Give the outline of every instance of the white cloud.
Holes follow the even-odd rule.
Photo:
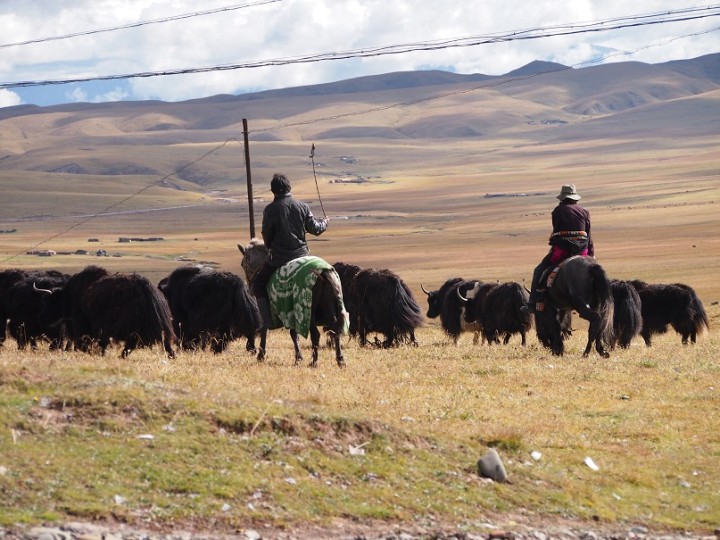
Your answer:
[[[22,100],[19,95],[13,92],[6,89],[0,89],[0,107],[5,107],[14,106],[22,104]]]
[[[0,63],[0,81],[56,79],[139,73],[234,64],[375,47],[483,35],[576,22],[600,21],[622,16],[667,11],[667,0],[643,0],[641,7],[628,8],[625,0],[577,0],[561,2],[546,0],[455,0],[441,3],[412,0],[283,0],[272,3],[163,23],[48,42],[5,48]],[[536,59],[577,65],[596,57],[599,50],[635,51],[632,55],[611,59],[656,62],[698,56],[720,50],[720,37],[716,31],[673,41],[669,39],[717,27],[718,20],[710,19],[559,37],[350,60],[214,72],[191,76],[169,76],[131,79],[129,95],[124,90],[98,96],[103,99],[148,99],[181,100],[217,94],[318,83],[383,72],[439,67],[465,73],[503,74]],[[4,0],[0,4],[0,25],[8,30],[1,39],[6,43],[113,27],[233,5],[224,0],[158,2],[150,0],[76,0],[72,2]],[[700,0],[687,0],[683,7],[706,5]],[[72,91],[67,99],[77,100],[82,97]]]
[[[65,93],[67,100],[71,102],[88,102],[88,97],[86,92],[79,87],[75,87],[70,91]]]

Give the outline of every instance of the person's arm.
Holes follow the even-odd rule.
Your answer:
[[[324,232],[327,228],[329,220],[327,219],[316,219],[308,208],[305,218],[305,222],[304,225],[306,232],[318,236]]]
[[[591,234],[591,225],[589,211],[587,214],[586,226],[585,230],[588,236],[588,255],[594,257],[594,245]]]

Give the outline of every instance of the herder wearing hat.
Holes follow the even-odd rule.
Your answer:
[[[547,269],[556,265],[565,259],[573,255],[583,255],[594,256],[594,246],[590,232],[591,228],[589,211],[576,203],[581,199],[574,184],[562,185],[561,191],[557,198],[561,201],[552,212],[552,219],[553,231],[548,242],[552,248],[535,269],[533,275],[530,296],[526,309],[530,312],[535,312],[539,297],[537,289],[542,275]]]

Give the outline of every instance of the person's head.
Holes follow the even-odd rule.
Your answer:
[[[291,184],[287,177],[283,174],[275,173],[271,181],[271,190],[273,194],[278,195],[288,194],[291,190]]]
[[[570,202],[568,203],[576,202],[582,198],[577,192],[575,184],[569,184],[561,186],[561,191],[557,198],[562,202]]]

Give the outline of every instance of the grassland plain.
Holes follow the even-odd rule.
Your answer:
[[[69,353],[17,352],[9,341],[0,351],[0,526],[99,519],[155,529],[233,531],[249,527],[293,533],[309,525],[335,530],[341,525],[417,523],[430,529],[445,524],[461,530],[483,530],[487,521],[509,529],[524,523],[578,522],[592,529],[638,524],[653,530],[710,534],[720,523],[718,352],[720,236],[716,91],[610,114],[574,114],[561,84],[530,92],[555,105],[524,103],[522,92],[503,97],[497,90],[458,95],[427,108],[384,106],[424,95],[419,91],[335,99],[227,103],[225,116],[210,104],[164,105],[162,118],[140,114],[128,104],[104,114],[100,107],[29,115],[3,120],[2,212],[0,242],[0,267],[53,268],[74,272],[93,262],[115,271],[143,273],[156,283],[179,265],[204,263],[241,274],[237,244],[250,238],[241,146],[221,143],[241,132],[224,117],[239,118],[252,103],[251,129],[270,129],[251,139],[256,221],[267,199],[271,173],[286,172],[293,181],[293,193],[334,218],[327,233],[310,242],[312,252],[326,259],[395,270],[424,303],[420,285],[435,290],[449,277],[526,281],[547,247],[551,213],[560,184],[575,182],[592,217],[598,259],[611,277],[692,285],[709,311],[711,330],[693,347],[682,347],[676,334],[661,336],[649,350],[639,342],[607,359],[582,359],[582,320],[564,358],[553,358],[532,339],[527,348],[471,346],[469,336],[453,347],[432,320],[419,332],[420,347],[377,351],[347,344],[348,369],[338,371],[325,350],[318,369],[292,368],[289,338],[281,332],[271,334],[271,359],[259,366],[238,342],[223,356],[183,353],[170,362],[157,351],[137,351],[127,361]],[[503,456],[512,484],[492,484],[476,476],[475,461],[493,446]],[[470,138],[437,136],[462,125],[467,116],[481,130]],[[42,258],[25,253],[34,248],[87,253]],[[370,105],[378,112],[342,120],[343,113]],[[398,127],[412,135],[368,136],[379,126],[389,132]],[[120,237],[160,237],[156,242],[119,242]],[[308,154],[316,142],[317,187]],[[586,456],[599,465],[599,472],[585,466]]]
[[[707,535],[720,524],[718,353],[718,334],[704,335],[695,346],[683,347],[674,332],[656,339],[652,349],[639,342],[605,360],[595,356],[582,360],[583,331],[576,331],[563,358],[553,357],[533,339],[523,349],[515,339],[508,347],[473,346],[469,335],[454,347],[432,323],[419,331],[420,346],[383,350],[359,348],[354,340],[346,344],[347,370],[335,367],[330,349],[322,350],[320,368],[293,367],[289,335],[282,331],[270,333],[270,360],[259,365],[239,341],[223,355],[184,352],[170,362],[157,350],[140,350],[123,360],[114,352],[102,358],[71,352],[17,351],[9,340],[0,351],[0,492],[3,500],[0,525],[52,523],[80,520],[123,523],[156,530],[211,530],[218,534],[251,528],[284,531],[337,524],[403,523],[478,532],[491,523],[506,530],[529,522],[541,527],[562,521],[598,528],[641,525],[654,534],[682,531]],[[497,484],[478,477],[475,462],[493,447],[503,458],[511,483]],[[710,310],[711,325],[718,326],[720,312],[715,305]],[[588,456],[600,467],[596,472],[584,463]]]

